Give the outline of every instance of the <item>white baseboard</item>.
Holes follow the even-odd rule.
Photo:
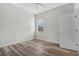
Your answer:
[[[51,41],[44,39],[38,39],[40,40],[49,41],[47,42],[52,42],[58,44],[59,44],[59,42]]]

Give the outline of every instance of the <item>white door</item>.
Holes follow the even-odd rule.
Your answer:
[[[76,23],[75,21],[77,30],[77,36],[76,34],[77,38],[76,36],[78,44],[78,54],[79,52],[79,4],[75,5],[77,6],[75,13],[77,17],[76,18]]]
[[[75,26],[74,22],[75,18],[73,13],[68,13],[70,14],[62,14],[64,15],[60,16],[59,23],[59,37],[60,47],[68,49],[77,51],[77,42],[75,38],[75,33],[76,33],[75,28],[74,24]]]

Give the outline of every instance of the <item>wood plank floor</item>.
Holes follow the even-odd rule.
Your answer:
[[[20,43],[12,45],[11,45],[4,47],[0,48],[0,55],[3,56],[77,56],[78,55],[76,51],[66,50],[68,49],[59,48],[59,45],[54,43],[49,42],[41,40],[33,39],[35,40],[32,40]]]

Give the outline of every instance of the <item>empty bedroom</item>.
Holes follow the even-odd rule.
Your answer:
[[[78,55],[79,47],[79,31],[78,33],[79,27],[79,3],[0,3],[0,56],[78,56],[79,54]]]

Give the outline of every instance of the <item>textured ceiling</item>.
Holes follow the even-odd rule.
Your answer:
[[[20,8],[28,12],[33,14],[37,14],[48,10],[53,9],[60,6],[64,5],[66,3],[12,3],[12,5],[16,5],[15,6]]]

